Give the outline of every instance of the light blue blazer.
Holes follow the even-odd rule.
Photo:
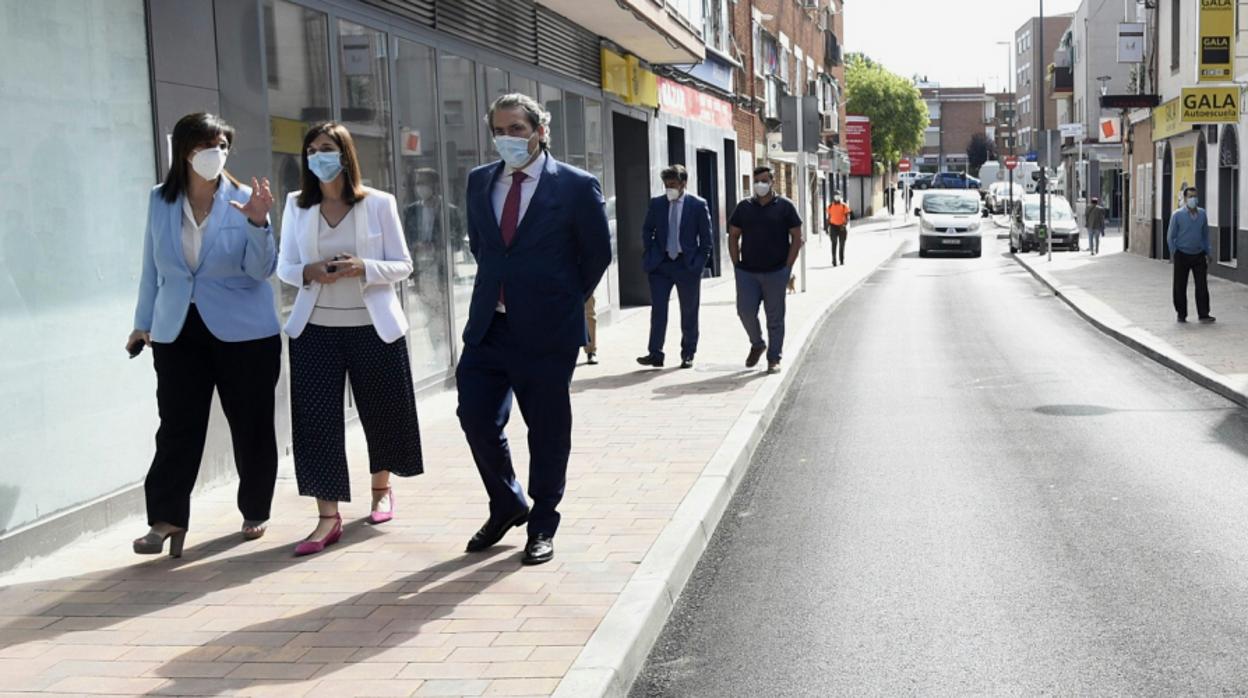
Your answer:
[[[149,332],[154,343],[172,343],[180,334],[192,300],[209,331],[218,339],[228,342],[255,340],[279,334],[280,327],[275,308],[273,289],[267,279],[276,271],[277,255],[271,224],[261,229],[251,225],[243,214],[229,205],[231,200],[246,203],[251,193],[249,187],[236,185],[223,176],[203,235],[198,268],[193,272],[186,263],[182,242],[183,196],[170,203],[161,198],[159,185],[151,191],[139,294],[133,328]]]

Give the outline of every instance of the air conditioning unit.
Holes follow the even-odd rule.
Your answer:
[[[837,132],[839,126],[836,112],[821,114],[821,130],[826,133],[829,132]]]
[[[823,0],[801,0],[801,4],[804,9],[819,9],[819,8]]]

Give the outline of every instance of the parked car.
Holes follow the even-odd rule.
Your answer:
[[[1010,235],[1010,253],[1016,253],[1042,249],[1045,242],[1036,235],[1036,227],[1040,221],[1040,195],[1031,193],[1022,198],[1019,206],[1015,207],[1011,222]],[[1049,233],[1052,237],[1053,249],[1063,248],[1075,251],[1080,249],[1079,229],[1072,210],[1067,200],[1060,196],[1048,196],[1046,202]]]
[[[931,189],[969,189],[978,191],[980,184],[980,180],[959,172],[942,172],[935,175],[928,187]]]
[[[898,174],[898,187],[900,188],[908,186],[912,188],[916,179],[924,176],[923,174],[914,170]]]
[[[920,218],[919,257],[926,257],[933,252],[959,252],[968,253],[975,257],[981,256],[982,248],[980,213],[981,205],[978,191],[925,191],[921,206]]]
[[[916,190],[924,190],[929,188],[934,175],[929,173],[917,173],[912,182],[912,188]]]
[[[1006,182],[993,182],[989,188],[985,200],[985,208],[995,214],[1004,214],[1010,212],[1011,185]],[[1022,183],[1015,183],[1012,188],[1012,196],[1016,201],[1024,195],[1024,188]]]

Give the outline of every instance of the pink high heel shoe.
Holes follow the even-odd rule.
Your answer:
[[[342,526],[340,513],[332,516],[321,516],[320,519],[334,519],[335,523],[330,532],[322,540],[305,540],[301,542],[296,546],[295,553],[296,557],[309,555],[321,552],[328,546],[339,541],[342,534]]]
[[[386,511],[371,511],[369,517],[369,522],[375,525],[391,521],[394,517],[396,506],[395,495],[391,486],[386,488],[373,488],[372,492],[386,492],[389,499],[389,509]]]

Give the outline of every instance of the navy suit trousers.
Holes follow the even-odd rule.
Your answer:
[[[651,294],[651,322],[648,351],[651,356],[662,359],[667,325],[670,296],[673,286],[677,290],[681,316],[681,357],[691,359],[696,353],[699,334],[698,316],[700,304],[701,269],[689,270],[682,259],[674,260],[666,258],[648,275]]]
[[[564,494],[571,441],[572,419],[570,385],[579,350],[575,347],[538,353],[526,349],[517,342],[505,314],[496,312],[483,340],[478,345],[466,344],[457,371],[458,417],[489,498],[491,519],[506,519],[528,506],[524,490],[516,479],[505,428],[509,420],[514,396],[528,429],[528,443],[530,455],[529,494],[533,500],[527,533],[555,535],[561,517],[556,509]]]

